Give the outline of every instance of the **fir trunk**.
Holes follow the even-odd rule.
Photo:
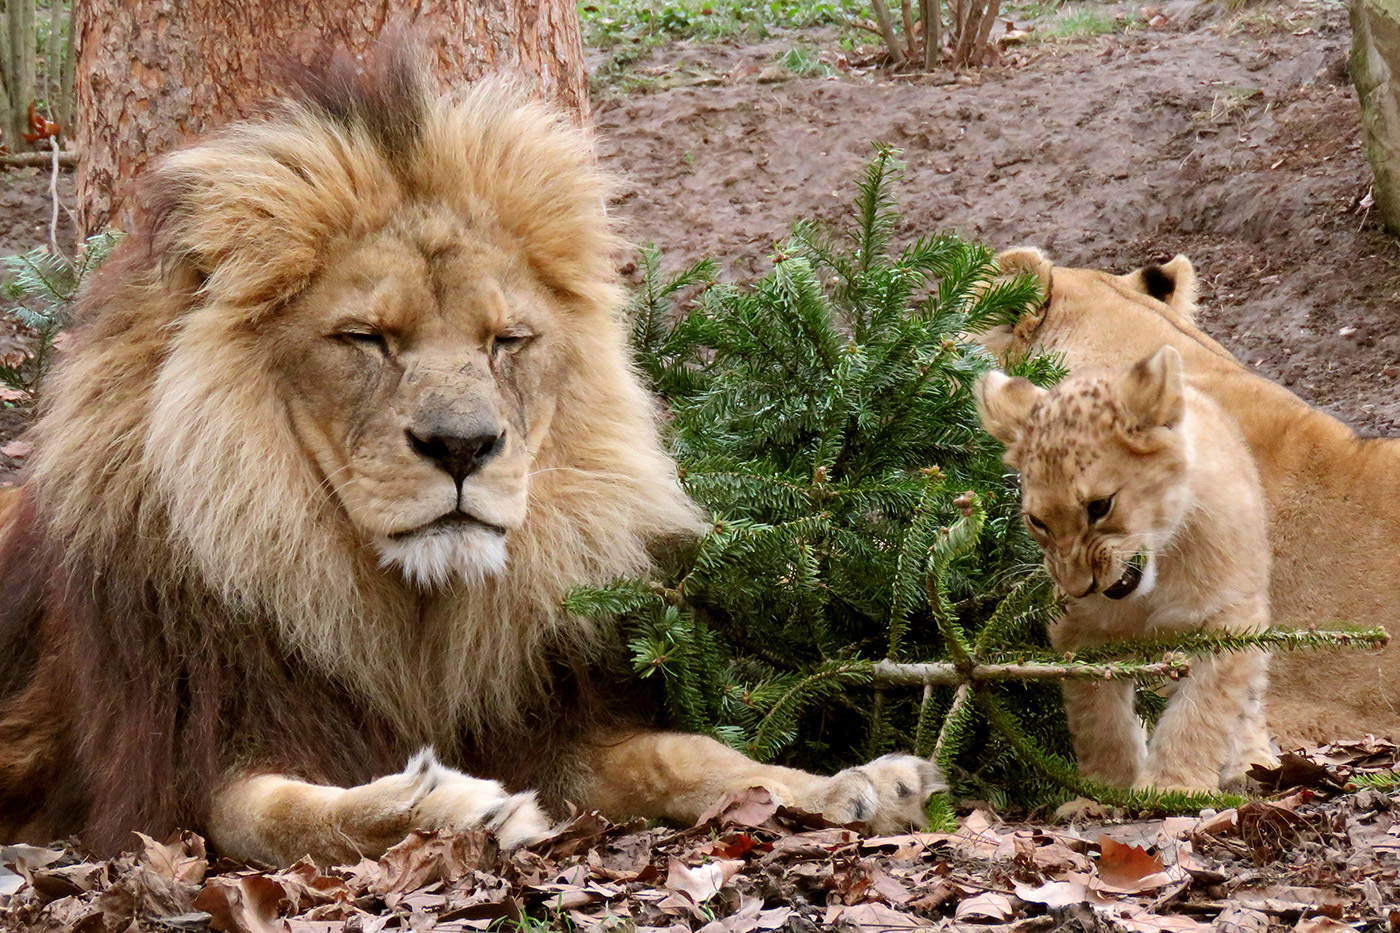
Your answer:
[[[239,3],[190,3],[179,0],[76,0],[74,27],[79,55],[76,88],[79,162],[77,192],[79,236],[88,236],[110,225],[129,229],[131,221],[130,183],[148,161],[193,136],[248,113],[257,101],[273,91],[278,67],[290,60],[307,60],[330,47],[341,47],[360,55],[385,33],[400,29],[426,38],[429,58],[444,89],[494,71],[516,72],[542,98],[552,99],[584,120],[587,116],[587,78],[573,0],[410,0],[392,5],[362,0],[245,0]]]

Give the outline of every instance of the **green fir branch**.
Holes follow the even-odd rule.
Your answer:
[[[1081,661],[1111,660],[1128,656],[1149,657],[1175,652],[1201,655],[1259,649],[1270,650],[1308,650],[1354,648],[1384,648],[1390,639],[1388,633],[1382,628],[1343,627],[1332,629],[1287,629],[1270,627],[1256,632],[1237,633],[1212,630],[1196,630],[1162,638],[1127,640],[1078,649],[1064,657]]]
[[[1042,747],[1029,733],[1013,712],[986,691],[981,689],[975,693],[976,705],[994,728],[1040,773],[1061,787],[1079,796],[1136,813],[1196,813],[1205,808],[1226,809],[1243,805],[1247,799],[1235,794],[1220,793],[1216,794],[1119,788],[1088,780],[1080,776],[1072,764],[1057,754]]]

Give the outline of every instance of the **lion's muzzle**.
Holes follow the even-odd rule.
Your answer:
[[[407,432],[410,445],[420,456],[432,462],[451,476],[459,488],[466,478],[475,472],[505,446],[505,432],[493,422],[482,421],[458,431],[422,431],[411,429]]]

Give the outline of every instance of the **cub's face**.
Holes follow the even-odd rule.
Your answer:
[[[335,497],[387,564],[420,586],[440,585],[457,578],[479,579],[505,567],[507,537],[524,522],[532,460],[550,425],[561,378],[565,317],[547,289],[534,277],[520,248],[495,231],[467,228],[466,222],[441,210],[418,207],[367,239],[345,246],[324,268],[269,334],[293,427]]]
[[[1150,592],[1156,580],[1156,557],[1181,523],[1191,502],[1186,473],[1189,450],[1178,425],[1185,410],[1179,356],[1174,349],[1167,347],[1121,374],[1072,376],[1048,392],[1022,380],[991,372],[978,381],[978,410],[988,431],[1006,444],[1006,462],[1020,472],[1024,522],[1045,554],[1047,570],[1066,594],[1077,599],[1099,594],[1114,600]]]

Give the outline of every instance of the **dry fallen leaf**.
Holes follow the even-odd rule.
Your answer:
[[[995,892],[987,892],[967,899],[959,903],[955,911],[955,919],[964,921],[990,923],[1000,923],[1014,918],[1015,909],[1009,896]]]
[[[1105,910],[1112,916],[1114,929],[1134,933],[1215,933],[1213,926],[1185,916],[1175,915],[1158,915],[1135,903],[1125,901]]]
[[[1150,854],[1143,848],[1118,842],[1106,835],[1100,835],[1099,840],[1101,853],[1098,865],[1098,887],[1120,893],[1134,894],[1162,887],[1173,880],[1167,873],[1160,857]]]
[[[163,843],[137,831],[136,836],[141,840],[143,848],[140,860],[153,871],[170,880],[197,885],[203,881],[208,865],[207,855],[204,840],[197,835],[187,832],[177,832]]]
[[[283,926],[277,919],[279,905],[284,897],[282,887],[266,876],[254,874],[239,876],[220,876],[210,880],[194,901],[194,908],[209,913],[211,928],[229,933],[282,933]]]
[[[1326,916],[1302,918],[1294,928],[1295,933],[1356,933],[1356,927],[1347,924]]]
[[[768,823],[777,812],[778,805],[766,788],[756,786],[724,795],[717,803],[702,814],[695,825],[703,825],[713,820],[717,820],[722,824],[733,824],[752,827],[760,827]]]
[[[24,878],[4,867],[0,867],[0,896],[12,894],[22,888],[25,883]]]
[[[685,893],[697,904],[706,901],[721,889],[728,880],[744,865],[741,860],[718,860],[692,869],[673,857],[669,863],[665,887],[672,891]]]
[[[488,851],[495,852],[496,846],[484,832],[464,833],[414,831],[401,843],[389,849],[379,861],[380,875],[371,885],[371,890],[381,895],[391,907],[405,894],[438,881],[451,883],[470,870],[486,863]]]
[[[832,927],[841,924],[872,933],[893,933],[893,931],[918,929],[934,926],[932,922],[918,915],[899,912],[886,905],[878,903],[868,903],[851,906],[829,905],[823,921],[825,926]]]
[[[1088,876],[1076,876],[1072,879],[1050,881],[1038,886],[1016,883],[1015,888],[1016,897],[1028,902],[1041,904],[1054,908],[1060,908],[1088,902]]]
[[[30,455],[33,451],[33,446],[32,442],[21,440],[14,440],[0,447],[0,454],[15,459],[22,459]]]
[[[1269,917],[1261,911],[1233,906],[1229,906],[1216,917],[1215,926],[1217,933],[1267,933],[1269,926]]]
[[[1003,838],[991,830],[992,820],[985,811],[979,809],[973,811],[963,822],[955,834],[952,841],[964,854],[973,857],[990,858],[996,855]]]

